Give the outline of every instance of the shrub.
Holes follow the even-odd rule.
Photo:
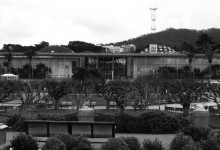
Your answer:
[[[197,142],[199,141],[206,140],[211,130],[210,128],[201,127],[193,125],[191,125],[187,127],[182,129],[182,132],[186,135],[190,136],[193,140]]]
[[[26,126],[24,120],[27,119],[23,116],[19,114],[19,115],[16,114],[8,118],[8,121],[7,119],[6,123],[10,128],[11,126],[11,130],[18,132],[22,132],[25,131]]]
[[[136,137],[122,137],[124,141],[125,141],[128,146],[130,150],[141,150],[141,145],[139,141]]]
[[[95,116],[94,120],[97,121],[110,122],[115,122],[116,120],[115,116],[107,115],[100,114],[96,116]]]
[[[64,134],[59,134],[54,137],[58,139],[61,141],[65,144],[67,150],[91,150],[93,149],[91,145],[91,142],[87,140],[84,136],[80,135],[76,135]]]
[[[11,142],[11,146],[15,149],[13,150],[38,150],[38,145],[37,141],[33,136],[24,134],[22,133],[17,134],[19,135],[14,136],[12,140],[9,142]]]
[[[20,115],[16,114],[14,115],[9,117],[6,122],[7,126],[12,127],[13,127],[20,118],[22,118],[22,115],[18,114]]]
[[[185,135],[182,133],[178,133],[172,141],[170,145],[170,150],[183,150],[181,149],[189,143],[194,141],[192,139],[190,136]]]
[[[1,150],[10,150],[11,147],[12,146],[7,143],[6,143],[0,146],[0,148]],[[1,148],[2,148],[3,149],[1,149]]]
[[[78,119],[77,115],[65,115],[64,117],[66,121],[78,121]]]
[[[73,135],[71,139],[72,145],[72,149],[70,150],[92,150],[93,148],[90,141],[83,136],[81,135]]]
[[[190,142],[183,147],[182,150],[202,150],[201,146],[199,142],[190,141]]]
[[[191,125],[192,125],[192,123],[189,118],[188,118],[181,116],[175,116],[174,118],[177,120],[180,126],[179,128],[182,129],[187,127]]]
[[[218,140],[215,135],[211,134],[209,134],[206,140],[201,141],[201,144],[202,150],[220,150],[220,142],[219,144]]]
[[[109,138],[107,142],[103,143],[101,147],[101,150],[129,150],[129,148],[125,141],[121,138],[115,138],[115,139],[113,138]]]
[[[117,126],[116,131],[118,133],[138,133],[139,128],[137,127],[138,125],[138,118],[134,116],[129,115],[124,113],[120,113],[118,117],[117,118],[116,122]]]
[[[180,129],[180,125],[177,119],[166,114],[162,112],[158,111],[155,111],[151,112],[145,113],[141,115],[139,121],[140,119],[140,125],[139,127],[143,134],[144,133],[161,134],[171,133],[175,133]]]
[[[64,117],[61,117],[57,115],[53,114],[38,114],[36,118],[34,119],[39,120],[49,120],[60,121],[64,121],[65,120]]]
[[[65,144],[58,139],[59,138],[52,137],[50,138],[46,141],[44,146],[43,146],[42,150],[66,150],[66,148]]]
[[[18,132],[22,132],[26,131],[27,127],[27,125],[25,123],[25,118],[23,117],[19,119],[12,128],[12,130]]]
[[[71,148],[72,148],[74,144],[73,145],[74,140],[72,140],[72,135],[68,134],[59,134],[55,136],[55,137],[65,144],[67,150],[71,150]]]
[[[148,140],[150,139],[146,140],[146,138],[143,142],[143,150],[164,150],[164,147],[162,145],[161,141],[160,141],[157,139],[153,140],[155,141]]]

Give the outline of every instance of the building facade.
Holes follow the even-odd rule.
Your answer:
[[[140,75],[148,75],[156,72],[160,68],[168,66],[176,68],[177,70],[180,68],[188,65],[188,61],[186,55],[182,54],[174,53],[94,53],[90,52],[82,53],[75,53],[71,51],[71,50],[61,46],[50,46],[45,49],[43,49],[37,52],[37,55],[34,56],[32,60],[32,65],[34,69],[38,63],[42,63],[46,65],[52,71],[50,75],[53,78],[70,78],[74,73],[74,69],[77,67],[85,67],[97,69],[101,71],[104,75],[106,79],[127,78],[135,78]],[[12,64],[11,62],[13,68],[20,68],[29,62],[29,59],[21,53],[13,53]],[[208,61],[206,60],[204,55],[197,55],[197,59],[192,62],[192,67],[197,68],[202,70],[208,67]],[[212,64],[220,64],[220,56],[216,55],[214,59]],[[2,52],[0,54],[0,65],[7,61]]]

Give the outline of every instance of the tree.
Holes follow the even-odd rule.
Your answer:
[[[90,89],[92,89],[88,86],[85,86],[87,85],[83,83],[76,80],[72,80],[70,83],[70,91],[73,96],[74,96],[76,102],[77,108],[77,112],[80,108],[80,106],[83,98],[84,102],[85,102],[85,97],[84,97],[87,90],[88,92],[87,88]]]
[[[189,78],[191,78],[191,73],[192,75],[191,71],[192,73],[192,62],[195,57],[195,55],[197,52],[193,45],[189,43],[185,42],[183,42],[183,44],[181,46],[182,53],[183,51],[185,53],[188,60],[189,66]]]
[[[35,103],[44,98],[43,96],[47,95],[45,94],[41,94],[45,92],[44,87],[45,89],[45,84],[43,84],[43,82],[32,81],[28,82],[19,81],[15,81],[14,83],[13,81],[13,88],[14,98],[20,100],[21,102],[21,110],[22,112],[30,106]]]
[[[186,118],[189,114],[190,105],[192,102],[196,102],[201,96],[204,89],[203,88],[203,84],[201,83],[196,82],[193,80],[183,80],[179,81],[167,82],[167,93],[168,97],[171,101],[182,105],[183,107],[183,111],[185,117],[186,115]]]
[[[76,80],[83,83],[92,83],[90,84],[95,85],[99,84],[104,83],[104,78],[102,74],[99,70],[95,69],[87,68],[77,67],[76,69],[75,67],[75,72],[72,77],[73,80]]]
[[[158,91],[159,89],[156,83],[156,80],[150,78],[146,76],[140,76],[136,78],[133,83],[133,88],[134,94],[137,98],[135,103],[141,103],[141,106],[144,106],[145,110],[150,105],[157,100],[158,96]]]
[[[23,67],[18,69],[19,78],[27,79],[29,76],[29,68],[32,67],[28,65],[30,64],[25,64]]]
[[[197,39],[196,43],[199,48],[198,49],[203,52],[205,53],[205,57],[208,61],[209,65],[209,78],[211,81],[211,74],[212,76],[211,70],[212,62],[215,55],[216,48],[217,47],[213,45],[216,43],[212,41],[213,37],[211,37],[207,34],[202,34],[198,37],[198,41]]]
[[[105,51],[105,48],[101,47],[102,46],[97,46],[93,44],[80,41],[69,41],[69,43],[67,47],[77,53],[84,52],[88,52],[88,51],[97,53],[101,53],[101,52]]]
[[[0,102],[4,102],[11,101],[12,99],[11,97],[13,93],[13,82],[11,81],[4,80],[0,80],[0,92],[1,90],[0,95]]]
[[[62,82],[56,81],[48,81],[50,82],[46,82],[46,88],[49,95],[53,98],[54,98],[55,102],[55,109],[59,109],[59,102],[61,98],[69,93],[69,88],[70,90],[68,83],[65,81],[60,81]]]
[[[8,52],[9,48],[11,52],[23,52],[24,51],[24,47],[18,44],[4,44],[2,50],[4,52]]]
[[[8,66],[7,71],[11,73],[11,68],[12,54],[12,49],[13,51],[12,46],[4,44],[3,49],[2,49],[5,53],[4,52],[4,56],[7,60],[7,68]]]
[[[33,69],[32,65],[32,61],[33,57],[34,56],[38,53],[36,53],[36,48],[32,46],[29,46],[25,47],[24,55],[28,57],[29,61],[29,76],[28,74],[29,78],[33,78],[32,69],[33,71],[32,67]]]
[[[96,69],[85,68],[77,67],[76,69],[75,67],[75,72],[72,77],[73,83],[72,81],[71,89],[72,87],[72,92],[74,93],[77,105],[77,110],[79,109],[81,100],[82,97],[85,96],[84,99],[84,101],[90,101],[90,100],[92,96],[93,98],[96,87],[100,84],[103,84],[104,82],[104,78],[101,72],[100,72]]]
[[[176,75],[177,77],[177,69],[175,67],[167,66],[162,66],[164,67],[159,67],[157,71],[159,73],[160,73],[162,78],[175,78]]]
[[[43,42],[38,43],[40,44],[35,44],[35,48],[37,52],[38,51],[45,47],[49,46],[49,42],[41,41]]]
[[[32,76],[36,79],[45,79],[47,75],[47,72],[51,73],[51,68],[49,68],[46,66],[44,65],[46,64],[40,63],[36,65],[36,69],[34,69],[33,73],[34,71],[34,76]]]
[[[218,107],[218,111],[220,114],[220,85],[219,84],[215,84],[207,83],[206,84],[205,88],[206,86],[206,92],[209,92],[210,95],[211,93],[214,97],[214,101],[217,105]]]
[[[120,112],[124,112],[125,108],[125,107],[127,104],[128,98],[129,98],[132,91],[132,86],[131,82],[122,80],[113,80],[104,85],[103,88],[102,93],[105,99],[109,101],[111,100],[115,102],[116,102],[117,107],[118,107]]]

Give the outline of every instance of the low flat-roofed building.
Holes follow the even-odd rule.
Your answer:
[[[91,52],[75,53],[67,47],[61,46],[49,46],[44,48],[37,52],[37,55],[34,56],[32,60],[32,65],[34,69],[38,63],[43,63],[51,69],[51,78],[68,78],[72,76],[76,67],[85,67],[98,69],[104,74],[106,79],[121,78],[135,78],[140,75],[150,74],[156,70],[161,67],[168,66],[173,67],[177,69],[182,67],[188,65],[188,61],[185,54],[180,54],[176,52],[171,48],[159,45],[156,45],[156,52],[148,52],[151,50],[148,48],[142,53],[112,53],[108,52],[102,53],[95,53]],[[22,53],[13,53],[12,64],[13,68],[20,68],[24,65],[28,63],[28,58]],[[205,69],[208,65],[208,61],[206,60],[204,55],[200,54],[196,58],[192,63],[193,68]],[[216,55],[213,60],[213,64],[220,64],[220,55]],[[0,64],[7,61],[4,56],[4,52],[0,52]],[[155,48],[155,44],[153,47]]]

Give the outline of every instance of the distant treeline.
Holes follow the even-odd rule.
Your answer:
[[[211,37],[213,37],[213,39],[212,40],[217,43],[220,43],[220,29],[213,28],[205,30],[199,30],[183,29],[179,29],[169,28],[169,29],[159,32],[150,34],[146,34],[138,37],[136,38],[130,39],[128,40],[115,43],[109,43],[116,46],[118,46],[132,44],[134,44],[137,48],[137,52],[143,51],[143,50],[149,46],[149,44],[155,44],[168,46],[178,51],[184,41],[185,42],[192,44],[195,48],[196,47],[196,43],[195,42],[201,34],[207,34]]]

